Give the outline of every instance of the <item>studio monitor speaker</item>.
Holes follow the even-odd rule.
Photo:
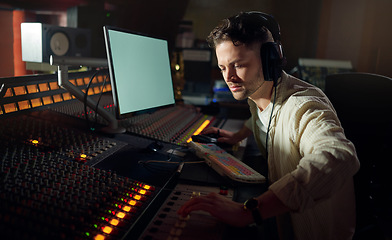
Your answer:
[[[21,23],[21,30],[22,54],[22,60],[28,62],[32,62],[49,63],[50,55],[61,56],[84,57],[91,57],[91,31],[88,29],[73,28],[50,25],[39,23]]]

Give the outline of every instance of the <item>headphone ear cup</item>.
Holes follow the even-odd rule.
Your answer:
[[[274,42],[267,42],[262,44],[260,55],[261,55],[262,67],[265,82],[266,81],[274,81],[274,85],[276,84],[278,79],[281,77],[282,67],[282,60],[280,55],[278,51],[278,44]]]

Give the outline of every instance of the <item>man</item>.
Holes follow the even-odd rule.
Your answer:
[[[359,170],[359,164],[353,144],[346,138],[335,111],[327,97],[317,88],[285,73],[281,68],[284,58],[280,43],[279,26],[270,15],[258,12],[247,12],[226,19],[210,33],[208,40],[211,46],[215,49],[219,67],[225,80],[235,99],[239,100],[248,99],[252,116],[240,131],[235,133],[220,130],[219,142],[236,143],[253,133],[261,152],[268,161],[268,176],[269,190],[244,204],[231,201],[214,193],[204,196],[192,198],[179,209],[178,214],[185,216],[196,210],[206,211],[229,225],[244,226],[255,222],[262,223],[262,219],[276,217],[280,239],[351,239],[355,229],[355,204],[353,182],[353,175]],[[208,128],[204,133],[218,132],[216,128]]]

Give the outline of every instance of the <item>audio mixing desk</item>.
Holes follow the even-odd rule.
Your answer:
[[[237,233],[250,233],[249,229],[237,229],[233,234],[233,228],[229,228],[206,213],[199,212],[192,214],[189,219],[180,219],[175,213],[179,206],[195,194],[206,194],[211,191],[220,192],[223,185],[227,197],[242,202],[249,197],[261,192],[260,186],[249,186],[234,182],[221,176],[203,162],[187,148],[187,140],[202,126],[218,124],[223,127],[222,121],[217,117],[204,114],[193,107],[176,106],[126,120],[122,123],[127,129],[127,133],[114,135],[106,135],[97,131],[86,122],[83,107],[65,92],[56,86],[54,77],[35,76],[24,79],[5,79],[0,97],[0,239],[91,239],[98,240],[139,239],[229,239]],[[104,96],[101,104],[110,112],[112,104],[109,97]],[[76,78],[75,83],[82,85],[87,82]],[[100,118],[93,123],[97,126],[104,123]],[[151,145],[158,146],[152,150]],[[110,91],[110,85],[105,88]],[[102,85],[99,81],[95,85]]]

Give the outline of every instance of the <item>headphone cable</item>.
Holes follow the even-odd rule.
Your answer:
[[[269,132],[272,119],[272,117],[275,105],[277,92],[277,84],[273,84],[275,85],[274,94],[274,98],[271,112],[267,129],[266,136],[266,142],[265,146],[266,150],[266,156],[267,170],[266,174],[267,176],[265,176],[266,178],[266,183],[268,184],[268,154],[268,146]]]

